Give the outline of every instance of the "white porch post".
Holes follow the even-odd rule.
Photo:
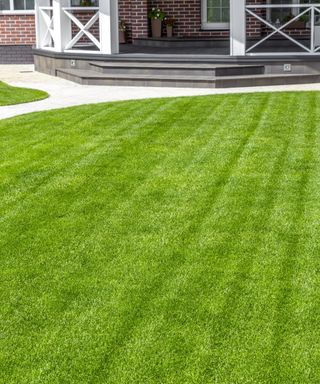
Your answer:
[[[58,52],[63,52],[67,43],[71,40],[71,21],[68,17],[64,12],[62,8],[66,7],[70,7],[70,0],[53,0],[53,19],[55,42],[54,46],[54,50]]]
[[[118,20],[118,0],[99,0],[99,9],[100,41],[101,47],[100,52],[106,54],[114,54],[119,53],[119,43]]]
[[[46,32],[48,32],[48,25],[46,24],[50,23],[50,17],[49,15],[46,11],[43,16],[41,13],[41,8],[44,7],[50,7],[50,0],[36,0],[35,3],[35,13],[36,35],[36,46],[39,50],[40,49],[46,46],[49,46],[50,42],[50,34]],[[45,17],[47,17],[47,21],[46,23]]]
[[[246,0],[230,0],[230,56],[244,56],[246,53],[246,11],[245,13]]]

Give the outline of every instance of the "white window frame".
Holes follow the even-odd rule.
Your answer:
[[[207,15],[207,0],[201,0],[201,28],[205,30],[225,30],[230,29],[230,23],[212,23],[208,22]]]
[[[0,15],[33,15],[35,14],[35,10],[25,10],[27,9],[21,10],[15,10],[14,7],[14,0],[10,0],[10,9],[8,10],[0,10]],[[26,4],[26,0],[24,0],[25,5]]]

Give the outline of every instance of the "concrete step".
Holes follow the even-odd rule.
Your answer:
[[[170,63],[162,62],[138,62],[109,61],[107,62],[90,62],[91,69],[100,73],[113,74],[128,74],[155,75],[190,76],[233,76],[250,75],[263,74],[265,69],[263,65],[230,65],[222,64],[175,62]]]
[[[266,86],[279,85],[304,84],[316,83],[320,82],[320,74],[282,74],[267,74],[251,76],[242,76],[234,77],[236,76],[217,77],[215,81],[216,81],[216,88],[250,87]]]
[[[109,74],[96,72],[91,70],[69,69],[57,69],[57,76],[84,85],[103,85],[126,86],[143,86],[166,87],[218,88],[242,87],[295,84],[302,84],[320,82],[320,74],[270,74],[234,76],[221,76],[217,77],[211,76],[197,76],[193,77],[187,76],[166,75],[118,74]]]
[[[84,85],[109,85],[132,86],[143,86],[166,87],[188,87],[211,88],[215,87],[214,76],[197,76],[193,77],[189,76],[165,75],[125,74],[113,74],[101,73],[91,70],[69,69],[56,69],[57,76]]]

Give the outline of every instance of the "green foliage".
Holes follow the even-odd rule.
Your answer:
[[[159,8],[153,8],[149,11],[148,16],[148,18],[151,19],[158,19],[162,21],[165,19],[166,15],[164,11],[163,11]]]
[[[167,383],[174,384],[204,383],[231,384],[318,384],[320,375],[320,257],[320,145],[320,93],[307,92],[228,95],[136,101],[84,106],[28,115],[0,121],[0,255],[1,259],[0,280],[0,382],[26,384],[80,383],[149,384]]]

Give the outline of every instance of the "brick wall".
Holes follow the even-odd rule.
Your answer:
[[[257,19],[249,15],[247,15],[246,23],[247,29],[247,35],[252,38],[261,36],[264,27],[262,23]],[[254,5],[265,4],[267,0],[248,0],[246,4]],[[263,9],[257,9],[256,8],[255,13],[265,19],[266,15],[266,11]]]
[[[126,30],[126,36],[129,41],[133,40],[132,39],[132,32],[131,13],[131,0],[118,0],[119,7],[119,20],[123,21],[125,24],[127,29]]]
[[[174,27],[174,35],[178,37],[229,37],[229,30],[202,30],[201,27],[202,22],[201,19],[201,0],[177,0],[173,1],[163,0],[149,0],[149,9],[153,7],[160,8],[165,11],[168,17],[173,18],[176,20]],[[256,19],[249,16],[247,19],[247,28],[248,36],[253,37],[260,36],[262,29],[261,23]],[[267,0],[247,0],[247,4],[265,4]],[[264,11],[262,10],[256,13],[263,15]],[[165,35],[165,28],[163,31]]]
[[[166,12],[167,16],[176,20],[174,27],[174,35],[178,37],[210,37],[225,38],[229,36],[229,30],[201,30],[201,0],[119,0],[119,17],[126,23],[127,29],[127,37],[130,42],[133,38],[146,37],[150,36],[150,25],[147,16],[148,11],[153,7],[159,7]],[[259,37],[262,33],[266,31],[264,26],[255,18],[247,16],[247,31],[249,37]],[[247,4],[265,4],[267,0],[247,0]],[[266,12],[263,10],[258,10],[257,13],[264,17]],[[165,27],[163,27],[163,33],[165,36]]]
[[[173,18],[176,20],[174,27],[174,35],[178,37],[225,37],[229,34],[228,30],[217,30],[209,31],[201,30],[201,0],[177,0],[173,1],[163,0],[149,0],[149,9],[153,7],[162,9],[166,13],[168,17]]]
[[[35,19],[34,15],[0,15],[0,45],[33,45],[35,42]]]
[[[148,12],[148,6],[149,0],[119,0],[119,19],[125,22],[127,29],[126,34],[129,41],[136,38],[143,38],[148,37],[149,33],[149,24],[147,16]]]

